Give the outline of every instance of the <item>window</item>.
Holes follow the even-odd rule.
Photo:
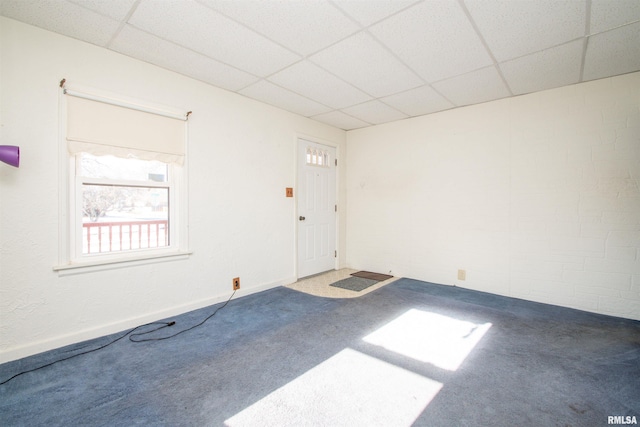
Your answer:
[[[329,167],[329,153],[319,149],[313,148],[307,148],[306,153],[306,161],[307,165],[317,166],[324,167]]]
[[[170,165],[162,162],[133,159],[124,159],[112,156],[95,156],[88,153],[78,153],[76,157],[76,176],[77,194],[81,194],[81,200],[76,201],[76,209],[81,209],[81,215],[77,215],[77,220],[81,219],[81,251],[82,255],[113,253],[167,247],[171,244],[172,233],[169,226],[171,217],[169,202],[173,193],[170,169]]]
[[[66,156],[69,164],[67,189],[66,193],[68,212],[60,213],[69,220],[61,229],[65,235],[61,244],[61,261],[56,270],[133,261],[178,255],[186,255],[187,243],[185,174],[186,121],[188,114],[176,115],[85,93],[65,89],[63,99],[65,137],[61,156]]]

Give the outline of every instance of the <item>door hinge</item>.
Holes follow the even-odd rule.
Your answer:
[[[334,205],[334,209],[335,207],[334,211],[337,212],[337,205],[338,204]]]
[[[337,258],[337,250],[335,250],[334,253],[334,258]]]
[[[336,157],[335,162],[335,166],[339,165],[338,164],[338,161]]]

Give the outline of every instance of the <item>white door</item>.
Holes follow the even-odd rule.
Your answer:
[[[335,269],[336,253],[336,153],[335,148],[299,139],[298,146],[297,210],[298,236],[298,269],[297,274],[299,278],[330,270]]]

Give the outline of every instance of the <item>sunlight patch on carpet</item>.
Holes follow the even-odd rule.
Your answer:
[[[399,317],[363,338],[364,341],[417,360],[432,364],[442,369],[456,371],[492,325],[491,323],[477,324],[434,313],[414,309],[410,309]]]
[[[443,384],[352,349],[347,348],[225,421],[225,425],[232,427],[244,425],[278,426],[285,425],[308,425],[309,420],[315,420],[325,425],[377,425],[411,426],[441,389]]]

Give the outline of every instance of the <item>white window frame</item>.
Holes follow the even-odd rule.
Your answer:
[[[188,258],[191,253],[188,246],[188,194],[187,190],[188,142],[185,146],[184,161],[182,165],[168,162],[168,182],[113,180],[76,176],[81,156],[69,153],[66,137],[67,112],[65,96],[60,90],[59,105],[59,184],[59,263],[52,268],[61,275],[68,275],[122,267]],[[169,245],[163,247],[82,255],[82,184],[111,184],[169,188]],[[158,106],[144,107],[149,111],[157,110]],[[188,126],[185,126],[185,141],[188,141]],[[114,99],[113,95],[107,94],[108,99]],[[138,101],[133,105],[144,105]],[[130,105],[132,101],[123,101]]]

